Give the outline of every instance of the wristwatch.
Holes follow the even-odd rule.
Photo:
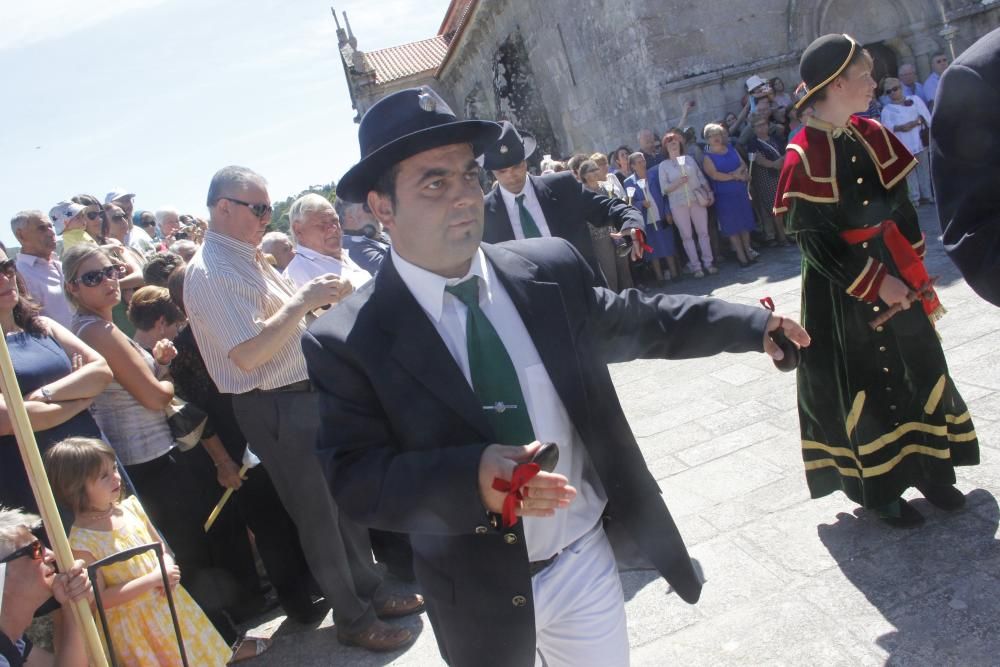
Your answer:
[[[51,404],[53,400],[52,395],[49,389],[45,387],[41,387],[39,390],[43,397],[44,403]]]

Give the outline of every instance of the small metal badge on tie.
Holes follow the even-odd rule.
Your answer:
[[[502,414],[508,409],[516,409],[519,407],[515,404],[506,404],[502,401],[498,401],[493,405],[486,405],[482,406],[484,410],[493,410],[498,414]]]

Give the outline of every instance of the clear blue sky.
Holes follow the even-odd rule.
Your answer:
[[[118,185],[135,192],[137,209],[153,209],[167,205],[202,215],[210,176],[221,166],[242,163],[268,178],[272,200],[282,199],[309,186],[335,181],[358,159],[357,128],[338,53],[330,0],[0,0],[0,166],[0,239],[12,245],[9,218],[18,210],[28,208],[47,210],[57,202],[84,191],[100,197]],[[333,0],[338,16],[346,9],[361,50],[371,50],[433,36],[443,19],[449,0]]]

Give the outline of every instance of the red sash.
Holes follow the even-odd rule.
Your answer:
[[[930,286],[930,278],[921,259],[911,244],[900,231],[894,220],[888,219],[873,227],[841,231],[840,237],[853,246],[869,240],[881,234],[888,250],[900,273],[902,279],[915,291],[919,292]],[[930,295],[921,300],[925,313],[935,319],[935,312],[943,308],[934,290],[930,288]]]

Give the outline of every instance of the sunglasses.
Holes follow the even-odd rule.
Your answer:
[[[13,561],[19,558],[30,555],[33,560],[42,560],[45,548],[40,540],[36,539],[33,542],[15,551],[3,558],[0,562],[5,564]]]
[[[253,204],[240,200],[228,197],[221,197],[218,199],[223,199],[249,208],[252,214],[260,220],[262,220],[266,217],[270,216],[273,212],[273,207],[269,204]]]
[[[111,216],[111,220],[123,222],[127,221],[128,217],[128,216],[122,213],[118,214],[115,214]]]
[[[8,259],[0,262],[0,272],[10,275],[14,274],[15,270],[16,259]]]
[[[886,94],[891,94],[901,89],[900,88],[899,86],[893,86],[895,87],[888,88],[885,90]]]
[[[69,282],[76,284],[82,284],[88,287],[97,287],[106,280],[113,279],[118,279],[125,276],[126,272],[126,266],[119,264],[115,264],[96,270],[85,273]]]
[[[91,221],[97,220],[98,218],[102,218],[106,216],[106,213],[102,210],[100,211],[90,211],[86,212],[86,217]]]

